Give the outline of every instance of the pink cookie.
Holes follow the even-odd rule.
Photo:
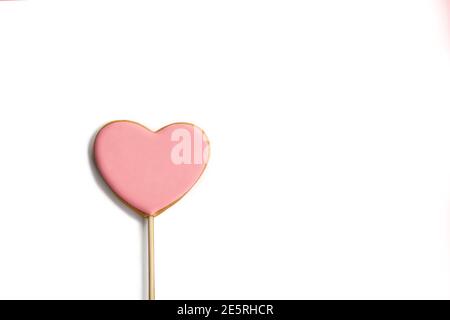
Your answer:
[[[184,196],[194,185],[201,176],[207,165],[209,154],[209,142],[201,129],[192,124],[184,123],[175,123],[154,132],[137,123],[129,121],[115,121],[105,125],[97,134],[94,145],[94,155],[97,168],[105,181],[117,196],[139,213],[146,216],[157,216]]]

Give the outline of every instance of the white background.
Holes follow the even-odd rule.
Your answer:
[[[162,299],[369,299],[450,298],[450,62],[448,17],[444,1],[436,0],[209,1],[118,1],[108,0],[0,2],[0,298],[51,299],[145,299],[145,222],[111,199],[90,165],[89,144],[98,127],[113,119],[131,119],[155,129],[176,121],[192,121],[206,130],[212,144],[212,157],[206,173],[189,195],[156,220],[157,298]]]

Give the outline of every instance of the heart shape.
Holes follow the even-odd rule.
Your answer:
[[[203,131],[193,124],[185,123],[177,123],[169,125],[155,132],[136,122],[123,120],[107,123],[97,134],[94,144],[94,156],[96,165],[104,180],[116,195],[138,213],[147,216],[157,216],[179,200],[194,186],[204,171],[208,161],[210,144]]]

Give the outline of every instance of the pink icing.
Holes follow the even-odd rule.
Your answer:
[[[125,202],[142,214],[156,216],[187,193],[197,181],[203,172],[207,164],[207,154],[209,150],[209,143],[200,129],[194,125],[181,123],[168,126],[156,132],[150,130],[137,123],[126,121],[116,121],[108,124],[101,129],[95,138],[94,149],[95,161],[99,171],[110,188]],[[183,149],[182,146],[190,146],[192,150]]]

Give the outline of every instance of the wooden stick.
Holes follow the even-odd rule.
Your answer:
[[[148,296],[149,300],[155,300],[155,271],[154,248],[154,217],[149,215],[148,220],[148,274],[148,282]]]

